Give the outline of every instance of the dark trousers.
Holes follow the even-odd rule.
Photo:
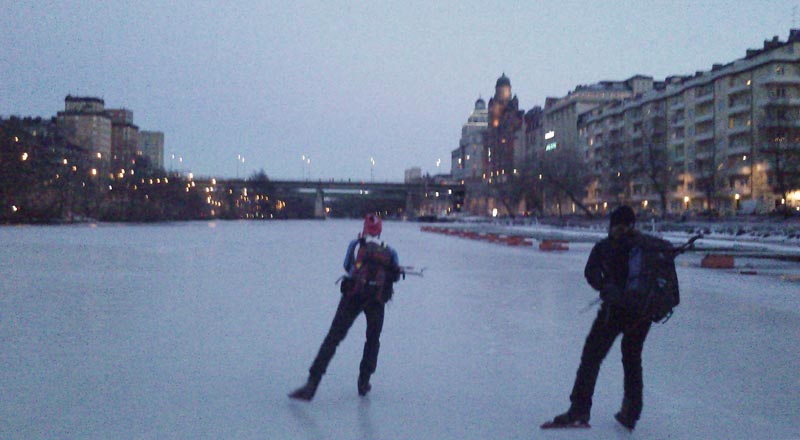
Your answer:
[[[379,339],[382,329],[384,318],[385,305],[373,299],[368,299],[354,295],[342,295],[335,315],[328,333],[323,342],[316,357],[309,370],[310,376],[319,379],[325,374],[328,365],[335,353],[337,346],[345,338],[348,331],[359,314],[363,311],[367,319],[366,336],[360,368],[361,375],[371,375],[376,369],[380,343]]]
[[[601,364],[619,334],[623,335],[621,345],[624,380],[624,397],[621,411],[634,420],[639,420],[643,405],[642,349],[652,322],[646,319],[643,320],[629,314],[622,309],[604,304],[599,311],[585,342],[578,371],[570,398],[571,402],[570,413],[589,416],[591,410],[593,393]]]

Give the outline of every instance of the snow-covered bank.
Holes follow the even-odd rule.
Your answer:
[[[666,221],[644,220],[638,223],[637,227],[642,231],[663,237],[677,244],[685,241],[693,235],[702,234],[704,239],[696,243],[695,251],[721,251],[765,257],[791,257],[800,258],[800,222],[792,220],[742,218],[736,220],[670,222]],[[445,227],[487,233],[522,235],[539,241],[547,239],[575,242],[596,242],[607,234],[607,219],[589,220],[582,218],[568,218],[563,220],[539,221],[535,219],[524,219],[513,221],[453,222],[444,224]]]

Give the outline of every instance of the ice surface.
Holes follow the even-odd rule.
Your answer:
[[[595,395],[591,431],[539,431],[539,424],[565,410],[583,342],[596,311],[581,312],[596,296],[581,276],[591,243],[572,243],[568,252],[548,253],[420,232],[418,223],[385,222],[383,238],[399,252],[401,264],[427,268],[424,278],[410,277],[396,286],[396,295],[387,308],[380,358],[371,393],[364,399],[356,394],[356,380],[366,324],[359,318],[335,356],[313,402],[294,402],[285,395],[305,380],[309,366],[329,326],[339,297],[336,285],[346,245],[361,228],[355,220],[243,222],[0,228],[0,439],[401,439],[658,438],[781,439],[800,438],[800,285],[767,272],[756,276],[699,268],[697,253],[680,256],[678,268],[683,300],[671,321],[653,328],[644,349],[645,409],[632,436],[618,427],[612,417],[622,398],[622,375],[618,341],[602,367]]]

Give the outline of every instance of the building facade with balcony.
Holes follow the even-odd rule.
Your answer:
[[[578,146],[581,142],[578,133],[578,120],[579,116],[598,107],[610,103],[622,101],[652,89],[653,85],[653,78],[645,76],[638,75],[624,81],[603,81],[588,85],[580,85],[563,97],[559,98],[547,98],[544,107],[542,117],[542,135],[545,139],[537,139],[548,149],[554,149],[561,145]]]
[[[780,203],[799,204],[800,200],[777,200],[773,190],[777,166],[768,153],[776,143],[798,145],[800,137],[800,31],[792,29],[788,41],[782,42],[776,37],[765,42],[762,49],[748,50],[745,57],[726,64],[715,64],[710,71],[698,72],[691,76],[674,76],[654,85],[653,89],[625,101],[602,107],[584,115],[579,125],[580,135],[595,176],[594,183],[587,189],[586,202],[597,210],[622,202],[638,205],[642,209],[679,213],[689,210],[731,212],[741,210],[767,212]]]
[[[524,161],[524,165],[517,164],[517,168],[529,167],[536,168],[539,160],[543,159],[548,152],[561,148],[574,148],[581,151],[585,158],[591,162],[591,150],[585,148],[585,141],[579,132],[579,121],[592,111],[612,103],[618,103],[652,89],[654,83],[651,77],[638,75],[623,81],[603,81],[593,84],[578,86],[564,97],[547,97],[544,108],[536,107],[527,113],[525,119],[524,153],[519,159]],[[546,212],[562,212],[561,200],[544,196],[541,209]],[[568,211],[574,212],[576,208],[574,204]]]

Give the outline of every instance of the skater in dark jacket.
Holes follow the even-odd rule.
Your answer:
[[[392,284],[398,280],[401,273],[397,254],[393,249],[378,241],[382,230],[382,222],[379,216],[370,214],[365,217],[363,231],[358,238],[350,242],[344,258],[344,268],[348,275],[342,282],[342,295],[330,328],[310,368],[307,383],[290,394],[291,398],[308,401],[312,400],[323,375],[339,344],[345,337],[348,331],[359,314],[364,313],[367,321],[366,336],[357,384],[358,394],[363,396],[371,390],[370,377],[376,369],[380,344],[379,340],[384,320],[385,303],[392,297]]]
[[[630,430],[635,427],[643,407],[642,349],[651,324],[649,319],[643,320],[616,304],[626,284],[628,273],[628,254],[639,233],[635,229],[635,214],[629,206],[621,206],[610,213],[609,236],[596,244],[592,249],[585,268],[585,276],[589,284],[600,293],[602,304],[585,342],[578,371],[570,397],[571,405],[567,412],[558,416],[541,427],[575,427],[588,426],[594,389],[601,364],[618,335],[622,334],[621,350],[624,375],[624,397],[620,411],[615,416],[616,420]]]

